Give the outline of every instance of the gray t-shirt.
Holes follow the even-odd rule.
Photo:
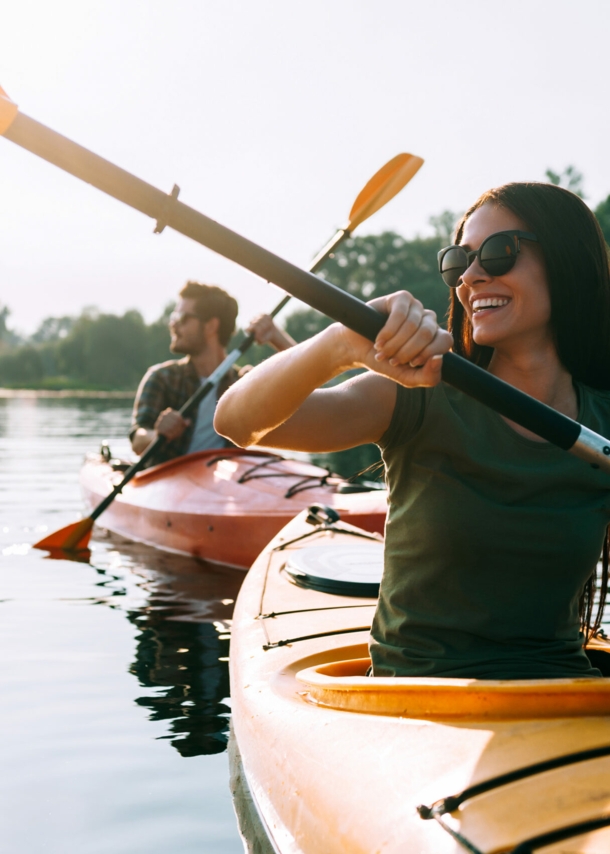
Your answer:
[[[195,425],[187,453],[219,448],[219,449],[226,448],[228,444],[225,438],[220,436],[214,429],[213,422],[217,401],[216,388],[206,395],[199,405]],[[207,377],[200,377],[200,384],[202,385],[207,381]]]

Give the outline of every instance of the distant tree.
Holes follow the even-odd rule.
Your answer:
[[[36,331],[31,335],[30,340],[33,343],[43,343],[56,341],[66,337],[74,326],[76,318],[72,316],[63,316],[61,317],[48,317],[43,320]]]
[[[44,373],[43,364],[39,350],[30,345],[26,345],[0,353],[0,384],[5,384],[10,386],[21,385],[30,385],[38,383],[43,379]]]
[[[139,311],[130,310],[121,317],[109,314],[98,314],[87,310],[78,318],[70,331],[57,345],[57,364],[60,374],[76,378],[88,385],[110,388],[135,388],[148,365],[149,355],[146,326]]]
[[[550,168],[546,170],[545,174],[549,182],[553,184],[569,190],[582,198],[586,198],[583,188],[583,183],[584,179],[582,174],[572,165],[568,165],[561,173],[557,173]]]
[[[7,305],[0,307],[0,349],[5,349],[16,345],[22,342],[21,337],[7,326],[7,321],[10,314],[10,310]]]
[[[428,220],[429,225],[434,229],[435,236],[445,245],[449,244],[452,241],[454,232],[457,224],[462,217],[462,213],[457,213],[450,210],[445,210],[440,214],[435,216],[431,216]]]
[[[177,357],[169,351],[170,338],[168,325],[169,323],[169,317],[175,306],[175,302],[170,302],[166,306],[159,318],[147,326],[147,354],[146,358],[148,366],[169,360]]]

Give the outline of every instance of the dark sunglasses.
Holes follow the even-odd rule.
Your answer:
[[[495,233],[486,238],[477,251],[466,251],[462,246],[454,245],[442,249],[438,254],[438,260],[439,270],[444,281],[451,289],[459,286],[463,275],[476,258],[485,272],[492,276],[504,275],[512,269],[516,262],[520,249],[520,240],[524,239],[537,242],[537,237],[532,233],[516,230]]]
[[[168,326],[177,325],[181,325],[187,321],[192,318],[200,319],[197,314],[186,312],[172,311],[169,317]]]

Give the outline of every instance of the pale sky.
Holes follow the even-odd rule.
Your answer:
[[[509,5],[473,0],[451,3],[440,0],[172,0],[3,0],[1,18],[0,83],[23,112],[166,191],[179,183],[182,201],[303,267],[344,221],[359,190],[382,164],[401,150],[421,155],[427,163],[404,191],[356,233],[393,229],[407,236],[429,233],[428,218],[446,209],[463,210],[485,189],[512,180],[543,180],[547,166],[559,171],[571,163],[584,173],[587,201],[593,206],[610,193],[608,44],[610,8],[609,0],[514,0]],[[0,137],[0,301],[12,308],[11,325],[30,333],[46,315],[77,314],[85,304],[120,313],[134,306],[152,321],[188,278],[223,285],[240,300],[242,320],[277,303],[279,291],[169,229],[157,237],[152,221]]]

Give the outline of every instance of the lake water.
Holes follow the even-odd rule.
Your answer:
[[[115,454],[126,453],[130,401],[84,399],[0,398],[0,668],[3,699],[0,708],[0,851],[16,854],[196,854],[230,854],[243,851],[229,794],[226,738],[229,703],[227,630],[243,573],[171,555],[98,534],[92,539],[90,564],[51,559],[29,546],[45,533],[76,520],[82,508],[77,476],[84,454],[108,439]]]

